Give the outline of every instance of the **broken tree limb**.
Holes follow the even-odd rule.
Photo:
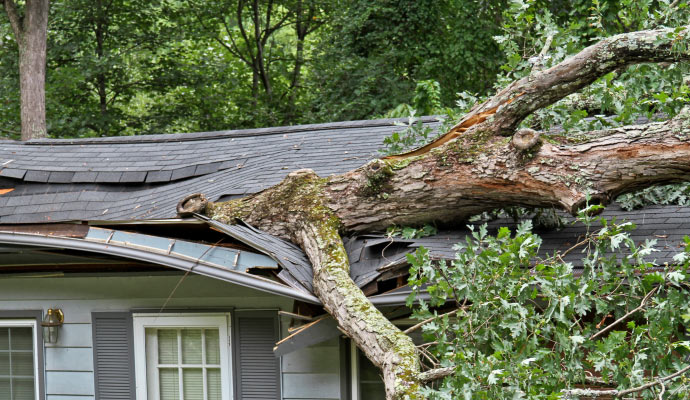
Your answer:
[[[311,170],[300,170],[292,173],[280,184],[249,197],[222,203],[209,203],[205,211],[208,216],[232,224],[238,216],[268,232],[286,237],[302,247],[313,265],[313,284],[316,295],[330,315],[337,321],[339,326],[382,372],[387,399],[418,398],[420,365],[415,345],[410,338],[393,325],[366,297],[350,277],[349,261],[339,232],[342,227],[339,220],[324,202],[324,186],[328,180],[320,178]]]
[[[440,379],[453,374],[455,370],[455,367],[445,367],[443,368],[431,369],[420,374],[420,381],[426,383],[435,380]]]
[[[626,33],[613,36],[602,40],[548,69],[536,72],[513,83],[466,115],[457,126],[462,125],[463,121],[502,104],[486,128],[497,134],[511,134],[522,120],[535,111],[552,104],[568,95],[577,91],[592,83],[601,76],[620,68],[634,64],[653,62],[673,62],[687,60],[690,56],[690,49],[680,53],[674,50],[675,40],[687,40],[690,26],[686,26],[683,31],[676,33],[671,28]],[[507,100],[515,100],[506,104]]]
[[[673,50],[674,40],[668,35],[677,35],[679,40],[686,40],[690,28],[686,27],[683,31],[677,34],[671,28],[626,33],[607,38],[573,56],[546,70],[534,69],[530,75],[514,82],[483,103],[476,105],[448,132],[431,143],[410,152],[388,158],[399,159],[421,155],[457,138],[463,133],[473,128],[479,128],[490,131],[494,134],[509,135],[513,133],[521,121],[534,112],[554,103],[592,83],[601,76],[620,68],[634,64],[650,62],[672,62],[690,59],[690,51],[678,52]],[[546,50],[551,43],[547,38]]]
[[[280,184],[253,195],[223,203],[208,203],[205,214],[230,224],[239,218],[263,230],[290,240],[302,247],[313,265],[315,291],[325,308],[372,362],[382,369],[389,399],[397,399],[414,392],[421,382],[417,353],[410,339],[386,319],[368,300],[350,278],[348,261],[339,233],[381,230],[393,224],[408,225],[432,222],[455,223],[480,212],[508,205],[543,207],[558,206],[574,213],[583,205],[588,194],[604,203],[618,194],[659,183],[690,180],[690,125],[687,111],[666,122],[617,128],[593,133],[590,141],[547,140],[527,157],[514,149],[509,138],[493,136],[467,136],[425,155],[397,162],[377,160],[342,175],[320,178],[311,171],[303,170],[291,174]]]
[[[645,307],[647,302],[652,295],[658,290],[658,286],[650,290],[641,302],[639,306],[632,310],[627,313],[607,326],[603,329],[590,336],[589,340],[593,340],[601,336],[609,331],[632,315],[641,310]]]
[[[596,389],[571,389],[562,391],[562,394],[568,398],[576,398],[581,396],[586,397],[595,397],[609,396],[618,398],[634,393],[640,392],[658,385],[664,385],[664,382],[674,379],[684,374],[690,370],[690,364],[680,370],[668,376],[658,378],[653,381],[636,387],[623,390],[611,389],[598,390]]]
[[[338,217],[346,230],[356,232],[383,230],[392,225],[419,225],[432,222],[453,224],[485,211],[510,205],[533,207],[557,207],[574,214],[582,207],[588,194],[596,201],[606,204],[617,195],[652,185],[690,179],[690,121],[687,114],[681,114],[673,120],[645,125],[624,127],[595,132],[594,139],[582,142],[570,141],[564,138],[542,138],[542,145],[525,154],[518,153],[506,138],[478,134],[463,136],[429,154],[401,161],[376,160],[345,174],[329,178],[324,191],[328,205]]]
[[[617,195],[656,184],[690,180],[690,107],[670,121],[590,132],[587,140],[576,140],[565,137],[541,137],[542,144],[518,152],[509,138],[500,135],[512,132],[527,115],[582,88],[608,72],[632,63],[673,61],[690,58],[690,50],[674,54],[668,34],[686,36],[688,29],[675,33],[667,28],[614,36],[549,69],[515,82],[486,102],[473,108],[445,139],[425,147],[425,151],[370,162],[359,168],[340,175],[320,178],[311,170],[294,171],[280,184],[250,196],[221,203],[198,204],[191,212],[200,212],[226,223],[234,223],[237,217],[264,231],[293,241],[305,251],[314,269],[314,290],[326,310],[374,364],[382,369],[387,399],[420,398],[418,387],[429,375],[420,372],[418,353],[412,341],[377,310],[350,278],[348,260],[340,234],[385,230],[390,225],[419,225],[432,222],[454,224],[481,212],[511,205],[531,207],[558,207],[573,213],[582,207],[587,197],[604,204]]]

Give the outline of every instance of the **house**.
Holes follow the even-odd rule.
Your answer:
[[[0,141],[0,397],[16,399],[80,400],[165,399],[383,399],[382,386],[376,371],[340,333],[332,320],[326,317],[311,289],[311,265],[298,247],[243,224],[231,226],[201,217],[177,218],[176,203],[190,193],[203,193],[215,202],[236,198],[274,185],[293,169],[312,168],[321,176],[348,171],[375,157],[383,139],[397,129],[390,119],[262,129],[185,134],[55,140],[47,139],[24,142]],[[453,257],[452,244],[462,240],[468,231],[461,227],[421,239],[393,239],[374,234],[345,239],[355,281],[378,307],[398,323],[406,324],[405,255],[423,244],[437,258]],[[690,207],[657,206],[631,213],[610,206],[607,214],[628,218],[642,227],[634,235],[659,238],[657,262],[670,261],[690,227]],[[582,227],[576,225],[544,234],[544,250],[555,251],[582,235]],[[425,118],[424,124],[436,124],[434,118]]]

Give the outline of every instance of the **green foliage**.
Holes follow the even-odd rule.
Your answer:
[[[4,14],[0,12],[0,71],[4,71],[0,75],[0,138],[6,137],[14,139],[20,139],[19,81],[18,70],[18,49],[10,26]]]
[[[640,208],[645,205],[656,204],[665,204],[690,205],[690,183],[686,182],[678,184],[665,185],[649,187],[639,191],[622,195],[615,200],[623,209],[630,210]]]
[[[314,119],[324,121],[362,119],[377,115],[383,115],[401,105],[421,102],[421,98],[413,99],[426,89],[418,87],[438,82],[441,93],[438,99],[426,104],[438,102],[445,107],[453,106],[456,91],[485,92],[490,89],[498,66],[501,62],[501,55],[490,37],[498,32],[496,23],[500,18],[500,9],[504,2],[470,2],[454,0],[402,0],[369,1],[359,0],[347,0],[339,3],[315,55],[311,87],[314,95]],[[427,108],[414,106],[420,114],[426,114]],[[407,115],[398,110],[397,115]]]
[[[389,155],[398,154],[425,144],[432,140],[436,137],[434,128],[424,124],[421,120],[415,117],[416,112],[410,109],[410,115],[406,123],[400,122],[396,122],[395,124],[404,128],[400,131],[396,131],[389,136],[384,138],[383,143],[383,147],[378,151],[384,155]]]
[[[395,225],[387,228],[386,236],[390,238],[395,237],[400,237],[404,239],[422,238],[435,235],[437,233],[437,229],[434,225],[426,224],[419,228],[406,226],[402,227]]]
[[[688,247],[676,256],[677,265],[657,266],[648,261],[653,250],[654,241],[637,244],[631,238],[632,224],[593,218],[582,212],[578,219],[588,227],[589,234],[571,251],[582,252],[582,275],[574,274],[572,264],[564,262],[558,254],[543,258],[537,255],[541,239],[533,233],[529,222],[520,224],[515,232],[503,227],[494,235],[490,235],[485,224],[474,230],[465,243],[458,245],[455,259],[450,262],[432,261],[423,247],[408,257],[412,266],[409,284],[413,290],[408,302],[418,319],[425,320],[440,313],[435,309],[449,303],[459,310],[453,315],[445,314],[422,326],[424,338],[433,344],[425,347],[429,359],[436,360],[439,366],[454,366],[455,373],[444,380],[439,389],[426,389],[425,395],[438,399],[553,399],[562,398],[562,391],[593,381],[595,377],[606,386],[622,389],[636,387],[674,373],[687,364],[688,348],[686,338],[690,305],[687,301],[688,280],[690,264],[690,239],[686,239]],[[689,399],[690,378],[682,377],[665,383],[665,399]],[[658,398],[660,386],[638,393],[644,398]],[[614,326],[607,327],[642,304],[641,309]],[[423,287],[429,292],[430,300],[419,300],[416,296]],[[585,212],[600,207],[591,206]],[[599,337],[593,336],[606,329]]]
[[[602,38],[621,33],[664,26],[677,27],[687,24],[690,14],[686,2],[677,2],[672,9],[669,1],[629,0],[618,2],[579,0],[566,5],[555,2],[548,4],[535,0],[514,0],[504,15],[504,33],[495,37],[509,61],[501,67],[505,73],[496,80],[499,87],[531,73],[535,65],[547,68],[578,52]],[[669,118],[675,116],[690,99],[688,85],[683,78],[690,73],[690,66],[686,63],[675,63],[668,65],[635,65],[607,74],[580,92],[567,97],[553,105],[538,111],[523,123],[527,126],[543,130],[558,125],[567,131],[586,131],[633,123],[640,116]],[[672,33],[668,40],[678,47],[687,46],[687,38],[680,38],[678,33]],[[540,52],[549,37],[553,39],[546,57],[539,57]],[[607,115],[614,118],[602,118]]]

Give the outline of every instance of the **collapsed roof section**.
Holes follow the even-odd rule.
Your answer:
[[[204,193],[211,201],[254,193],[280,182],[290,171],[309,167],[322,176],[346,172],[376,157],[384,138],[403,128],[395,124],[403,121],[389,119],[247,130],[181,134],[63,140],[59,139],[44,139],[25,142],[0,142],[0,194],[0,224],[52,222],[74,220],[125,220],[175,217],[175,206],[180,199],[191,193]],[[424,124],[433,126],[438,123],[435,118],[422,118]]]
[[[177,201],[191,193],[203,193],[212,201],[224,200],[260,191],[277,183],[293,170],[312,167],[321,176],[346,172],[376,157],[383,138],[402,128],[395,124],[403,120],[377,120],[263,129],[186,134],[63,140],[46,139],[23,142],[0,141],[0,267],[0,271],[25,269],[30,262],[47,269],[49,260],[59,261],[57,269],[67,265],[120,269],[126,267],[136,271],[144,262],[146,268],[160,265],[199,273],[273,293],[318,303],[312,292],[312,268],[303,252],[292,244],[243,224],[227,225],[199,216],[200,220],[174,221]],[[459,229],[420,239],[404,239],[373,235],[345,238],[353,279],[376,304],[404,304],[407,267],[406,255],[424,245],[435,259],[453,259],[455,242],[464,242],[469,230]],[[655,206],[631,213],[609,205],[603,216],[629,220],[641,227],[632,234],[636,243],[652,236],[657,239],[656,252],[650,257],[658,263],[672,262],[672,256],[682,248],[682,236],[690,232],[690,207]],[[582,225],[571,225],[560,231],[542,232],[544,254],[567,249],[586,233]],[[567,254],[566,260],[578,266],[579,253]],[[422,118],[424,125],[437,126],[436,118]],[[503,220],[489,223],[491,228],[514,223]]]

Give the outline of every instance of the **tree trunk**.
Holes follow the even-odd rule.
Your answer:
[[[107,135],[109,124],[106,123],[107,109],[107,79],[105,71],[103,69],[102,62],[105,57],[105,38],[107,26],[106,16],[106,12],[103,8],[103,3],[99,0],[96,3],[94,21],[95,26],[94,31],[96,39],[96,54],[98,61],[98,72],[96,76],[96,86],[99,99],[99,109],[101,118],[101,122],[97,133],[101,135]]]
[[[471,111],[454,129],[436,142],[404,155],[374,160],[359,168],[341,175],[319,178],[310,170],[295,171],[278,185],[248,197],[221,203],[211,203],[201,210],[215,219],[232,224],[237,217],[270,233],[286,238],[301,246],[313,264],[315,293],[338,323],[373,363],[382,369],[388,399],[420,398],[419,387],[426,380],[452,374],[453,367],[421,373],[416,350],[410,339],[388,321],[366,298],[349,276],[349,263],[339,234],[384,229],[392,224],[457,223],[474,214],[508,205],[541,207],[556,206],[573,213],[583,206],[588,194],[597,202],[606,203],[616,195],[654,184],[690,179],[690,106],[670,121],[591,132],[587,141],[577,141],[563,137],[540,138],[533,130],[520,130],[510,138],[503,136],[518,125],[521,120],[535,110],[550,104],[590,83],[613,68],[637,62],[656,62],[690,58],[690,50],[674,53],[666,36],[671,30],[655,30],[612,37],[549,69],[514,83]]]
[[[45,101],[46,55],[47,25],[49,4],[49,0],[27,0],[25,5],[24,18],[20,17],[14,0],[4,0],[5,9],[13,29],[19,52],[20,102],[21,124],[21,140],[46,137],[47,133]]]

